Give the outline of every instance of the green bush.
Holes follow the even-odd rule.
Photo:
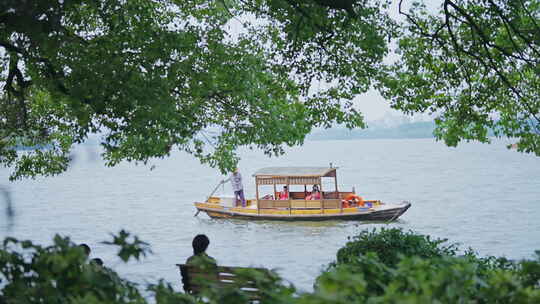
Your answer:
[[[208,283],[208,289],[196,296],[175,291],[170,284],[161,280],[145,287],[151,295],[142,296],[141,286],[122,278],[113,270],[89,261],[83,249],[68,238],[55,235],[52,246],[44,247],[28,241],[20,241],[13,238],[6,238],[0,248],[0,304],[35,304],[39,303],[78,304],[108,303],[115,304],[131,303],[136,304],[155,303],[160,304],[227,303],[248,303],[248,298],[246,294],[234,286],[222,289],[212,288],[212,283]],[[237,273],[245,281],[252,281],[262,292],[262,302],[267,303],[288,303],[293,301],[294,287],[285,285],[278,275],[264,276],[254,269]],[[113,235],[113,240],[102,243],[118,247],[118,255],[125,263],[131,259],[138,260],[150,252],[149,246],[123,230],[117,235]]]
[[[447,239],[432,239],[428,236],[397,228],[361,231],[359,235],[350,238],[344,247],[338,250],[336,260],[316,279],[315,294],[306,296],[317,303],[315,299],[323,298],[328,303],[346,303],[352,301],[371,303],[502,303],[536,303],[540,295],[539,285],[540,279],[540,251],[537,259],[518,262],[514,262],[502,257],[479,257],[471,248],[460,255],[457,244],[447,244]]]
[[[11,238],[5,238],[0,251],[0,303],[12,304],[41,303],[145,303],[135,284],[121,278],[113,271],[105,267],[89,262],[86,254],[81,247],[71,242],[68,237],[54,236],[53,246],[44,247],[36,245],[29,241],[21,241]],[[135,256],[144,253],[143,243],[135,239],[134,247],[125,246],[132,249],[130,256]],[[123,232],[126,238],[130,235]]]
[[[517,267],[526,272],[504,269],[492,269],[484,268],[479,262],[464,256],[447,256],[427,258],[422,258],[417,256],[403,257],[393,268],[386,264],[374,253],[369,252],[360,256],[350,264],[341,264],[322,274],[317,281],[317,288],[313,294],[304,296],[309,300],[301,303],[349,303],[353,302],[368,303],[540,303],[540,292],[537,281],[528,280],[530,275],[538,275],[537,270],[532,269],[540,266],[540,259],[536,261],[526,261],[530,268]]]
[[[396,265],[402,257],[417,256],[423,258],[430,258],[450,255],[451,257],[457,253],[458,248],[456,244],[444,245],[447,239],[437,239],[433,240],[428,236],[415,233],[411,231],[405,232],[402,229],[396,228],[387,229],[383,228],[379,230],[374,229],[370,231],[366,230],[362,231],[359,235],[350,238],[344,247],[338,250],[336,262],[331,264],[331,267],[342,264],[348,264],[366,253],[371,252],[377,254],[382,263],[392,267]]]

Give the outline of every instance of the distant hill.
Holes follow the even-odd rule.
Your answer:
[[[409,122],[394,126],[376,126],[372,128],[349,130],[345,128],[335,128],[313,131],[306,139],[313,140],[335,140],[358,139],[389,139],[412,138],[434,138],[433,131],[435,127],[435,123],[432,121],[423,121],[421,122]]]

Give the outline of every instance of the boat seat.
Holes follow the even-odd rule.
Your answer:
[[[306,195],[305,192],[301,191],[303,192],[290,192],[290,197],[294,200],[300,200],[305,199]]]

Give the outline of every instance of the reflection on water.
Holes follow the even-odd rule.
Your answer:
[[[407,221],[402,219],[403,218],[398,218],[397,220],[391,221],[373,221],[359,222],[354,224],[355,226],[360,227],[376,224],[383,225],[387,225],[391,224],[396,225],[400,225],[404,226],[407,225]]]
[[[251,225],[258,226],[262,229],[268,228],[271,229],[279,229],[285,227],[297,227],[320,228],[327,228],[340,226],[345,225],[346,222],[333,220],[329,221],[298,221],[276,220],[255,220],[251,222],[249,221],[237,219],[223,219],[219,218],[213,219],[207,218],[209,219],[201,219],[204,221],[217,221],[220,225],[231,223],[235,225]]]
[[[503,141],[490,145],[467,143],[454,150],[431,140],[375,140],[307,142],[304,147],[291,149],[285,157],[269,159],[258,153],[244,150],[240,166],[247,198],[255,195],[255,185],[251,174],[260,168],[271,166],[324,166],[331,162],[338,166],[339,189],[353,189],[366,199],[380,199],[386,202],[412,201],[412,207],[396,222],[390,224],[337,221],[323,222],[253,221],[210,219],[202,212],[197,218],[192,203],[205,198],[223,177],[215,170],[201,165],[190,156],[178,153],[169,158],[152,162],[146,167],[123,163],[114,168],[106,168],[101,161],[92,161],[90,156],[98,154],[81,147],[69,171],[61,176],[13,183],[0,194],[0,204],[10,206],[6,213],[14,214],[12,203],[16,202],[16,222],[0,220],[0,238],[9,235],[49,245],[55,232],[72,236],[75,242],[89,244],[92,248],[92,258],[97,257],[129,278],[140,283],[163,278],[181,289],[180,277],[174,264],[185,261],[192,253],[191,243],[195,234],[204,233],[211,239],[208,253],[223,265],[275,268],[287,280],[304,290],[310,290],[315,278],[326,265],[334,260],[337,250],[347,242],[347,238],[363,230],[378,227],[400,227],[461,243],[463,247],[472,247],[484,255],[503,255],[513,259],[530,257],[535,249],[540,249],[540,158],[507,150]],[[121,229],[126,229],[151,244],[155,254],[140,263],[123,264],[116,258],[114,249],[100,243]],[[230,184],[220,188],[220,192],[231,194]],[[1,171],[0,180],[6,181],[9,173]]]

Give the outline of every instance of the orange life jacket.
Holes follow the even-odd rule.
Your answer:
[[[364,206],[364,202],[363,198],[355,194],[350,194],[346,196],[345,197],[343,200],[344,203],[344,208],[348,208],[349,207],[345,207],[345,205],[349,206],[350,205],[349,202],[354,201],[360,206]]]

